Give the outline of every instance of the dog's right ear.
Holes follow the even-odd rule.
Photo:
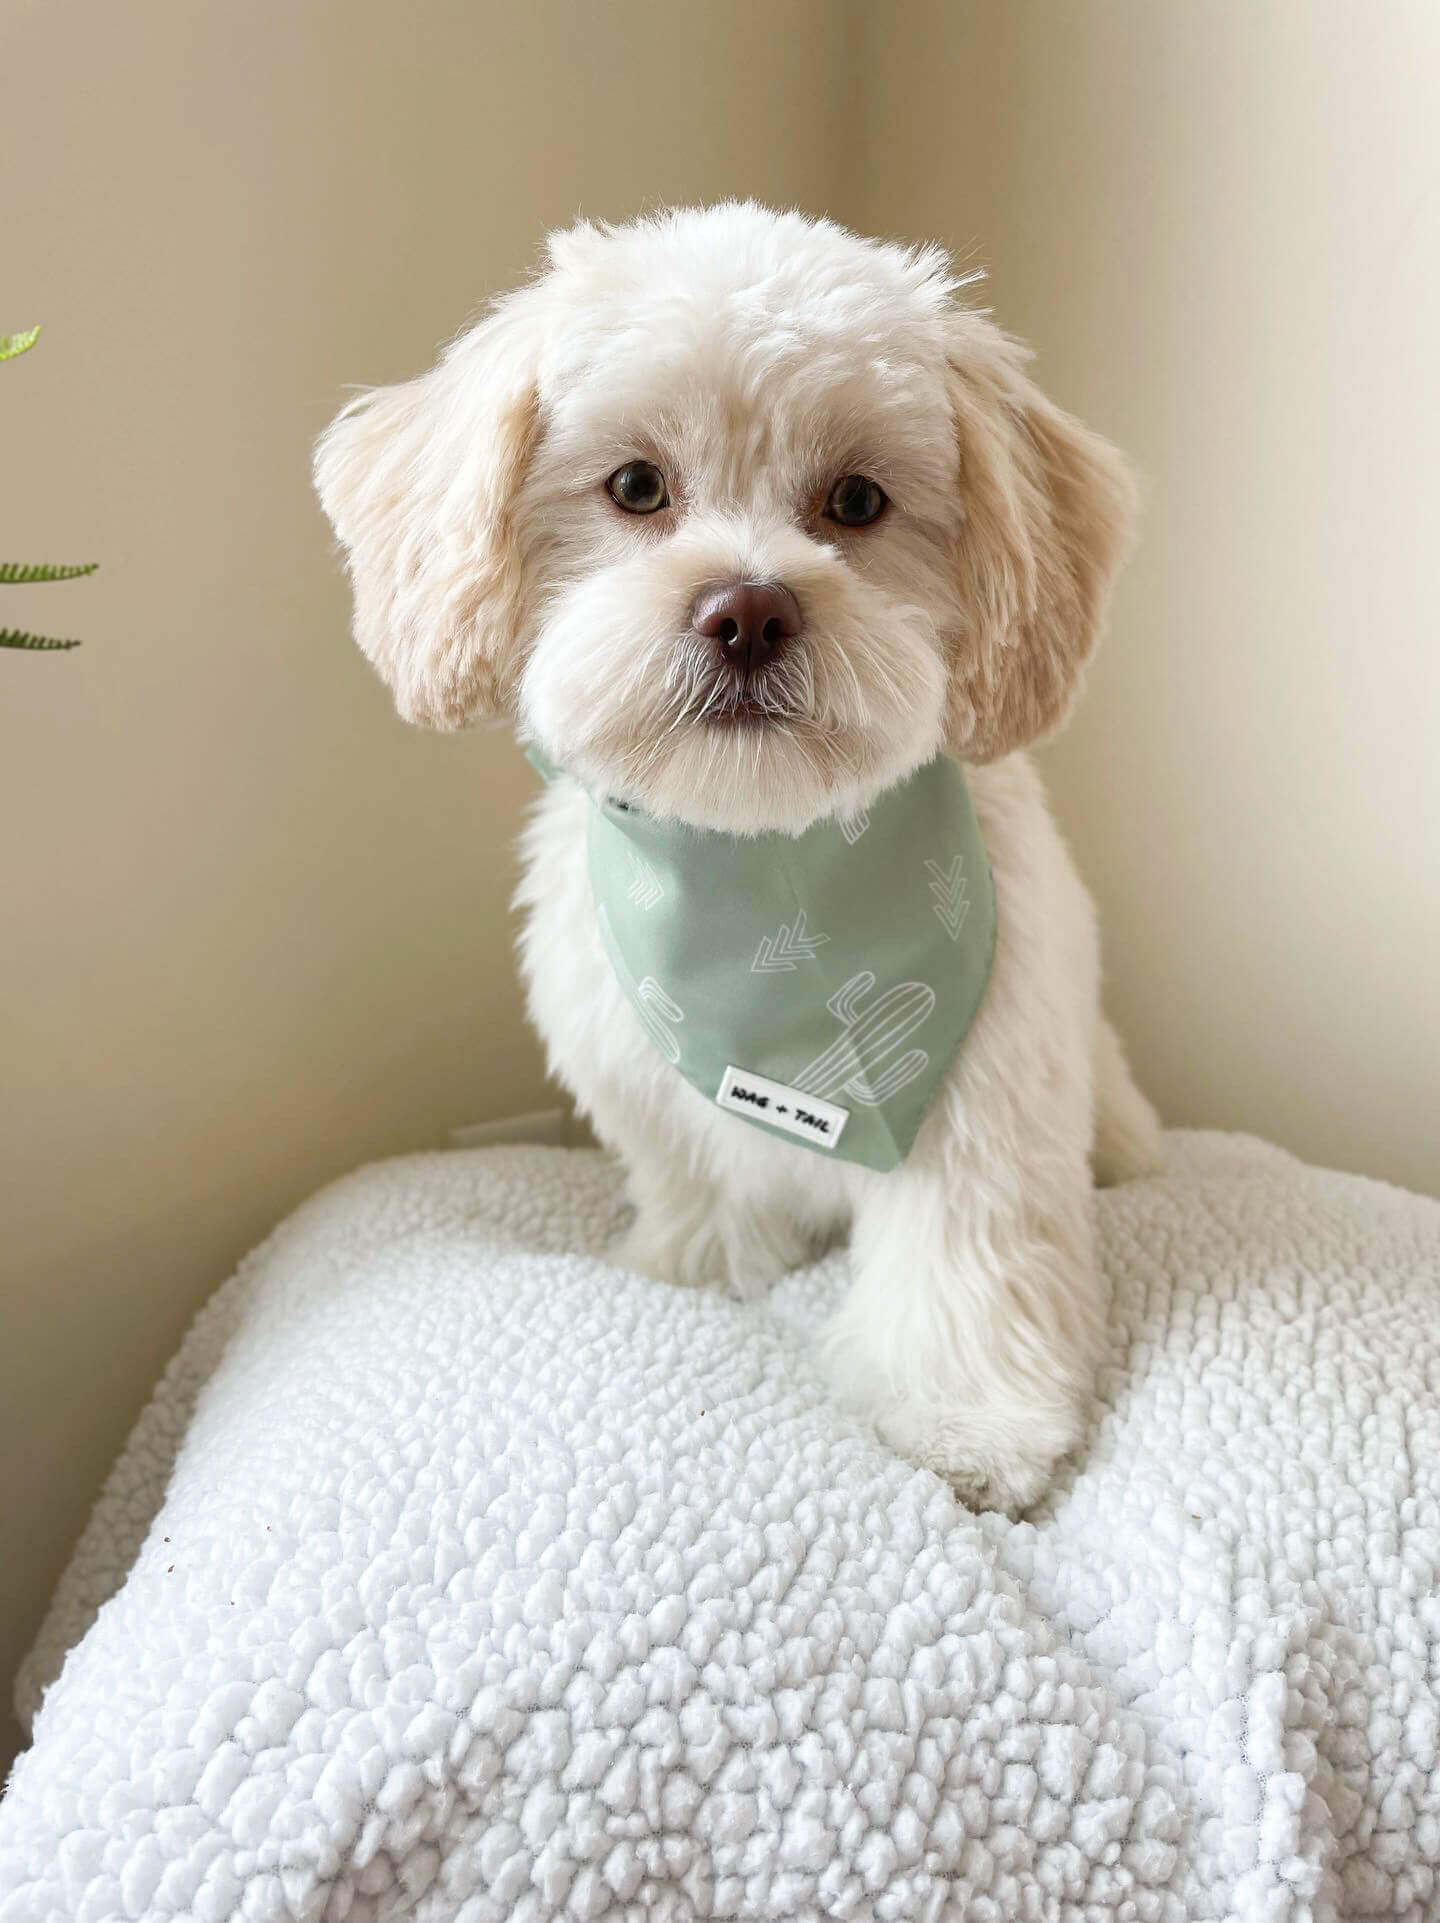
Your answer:
[[[353,592],[355,639],[392,689],[398,711],[409,720],[449,730],[502,711],[508,703],[524,589],[523,541],[516,523],[515,498],[540,432],[535,372],[539,331],[524,293],[512,297],[449,348],[433,371],[414,381],[361,394],[340,413],[317,444],[314,466],[316,490],[346,553]]]

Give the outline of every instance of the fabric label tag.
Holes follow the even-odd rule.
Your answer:
[[[850,1116],[848,1110],[790,1086],[728,1065],[715,1099],[721,1108],[760,1120],[799,1137],[815,1148],[834,1149]]]

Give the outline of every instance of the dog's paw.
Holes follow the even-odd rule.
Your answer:
[[[1061,1460],[1079,1439],[1084,1419],[1079,1399],[1037,1402],[1023,1398],[986,1397],[958,1383],[951,1392],[931,1379],[917,1379],[909,1389],[876,1375],[872,1355],[860,1353],[853,1341],[853,1331],[832,1327],[822,1345],[822,1364],[843,1401],[872,1424],[883,1442],[906,1459],[944,1478],[968,1508],[1017,1514],[1034,1504],[1046,1491]]]
[[[833,1237],[832,1224],[806,1225],[775,1211],[750,1215],[724,1214],[711,1206],[702,1214],[679,1215],[651,1207],[642,1210],[611,1252],[613,1261],[635,1272],[685,1288],[725,1288],[743,1298],[757,1298],[789,1271],[813,1259]]]
[[[640,1215],[612,1249],[611,1258],[617,1265],[645,1277],[680,1287],[698,1289],[722,1286],[728,1279],[724,1250],[717,1237],[701,1233],[678,1235]]]
[[[901,1454],[945,1479],[968,1508],[1018,1515],[1036,1503],[1051,1485],[1057,1466],[1072,1444],[1055,1439],[1039,1444],[978,1438],[961,1412],[953,1418],[941,1418],[923,1438],[907,1428],[903,1434],[888,1438]]]

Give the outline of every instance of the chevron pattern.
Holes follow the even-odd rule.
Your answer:
[[[627,896],[630,901],[646,912],[664,899],[664,887],[652,864],[631,847],[629,854],[633,877]]]
[[[934,911],[952,941],[957,941],[969,911],[968,883],[965,876],[963,856],[956,856],[946,869],[934,860],[927,860],[925,865],[932,878],[929,885]]]
[[[762,938],[750,971],[753,975],[795,971],[802,961],[813,960],[819,947],[828,943],[829,937],[823,934],[808,935],[805,913],[800,911],[793,925],[782,924],[776,934]]]

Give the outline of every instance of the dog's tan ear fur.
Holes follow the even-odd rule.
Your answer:
[[[316,490],[346,552],[353,592],[355,639],[392,689],[398,711],[408,720],[449,730],[504,710],[509,697],[524,590],[523,552],[512,506],[539,433],[534,337],[508,304],[453,344],[433,371],[414,381],[365,393],[348,405],[319,439],[314,464]]]
[[[973,314],[952,358],[951,392],[959,451],[959,483],[963,512],[957,556],[964,629],[954,638],[947,731],[948,746],[963,759],[981,763],[1024,746],[1057,729],[1069,712],[1102,627],[1112,583],[1129,547],[1137,494],[1128,467],[1116,449],[1046,400],[1024,373],[1025,351]]]

